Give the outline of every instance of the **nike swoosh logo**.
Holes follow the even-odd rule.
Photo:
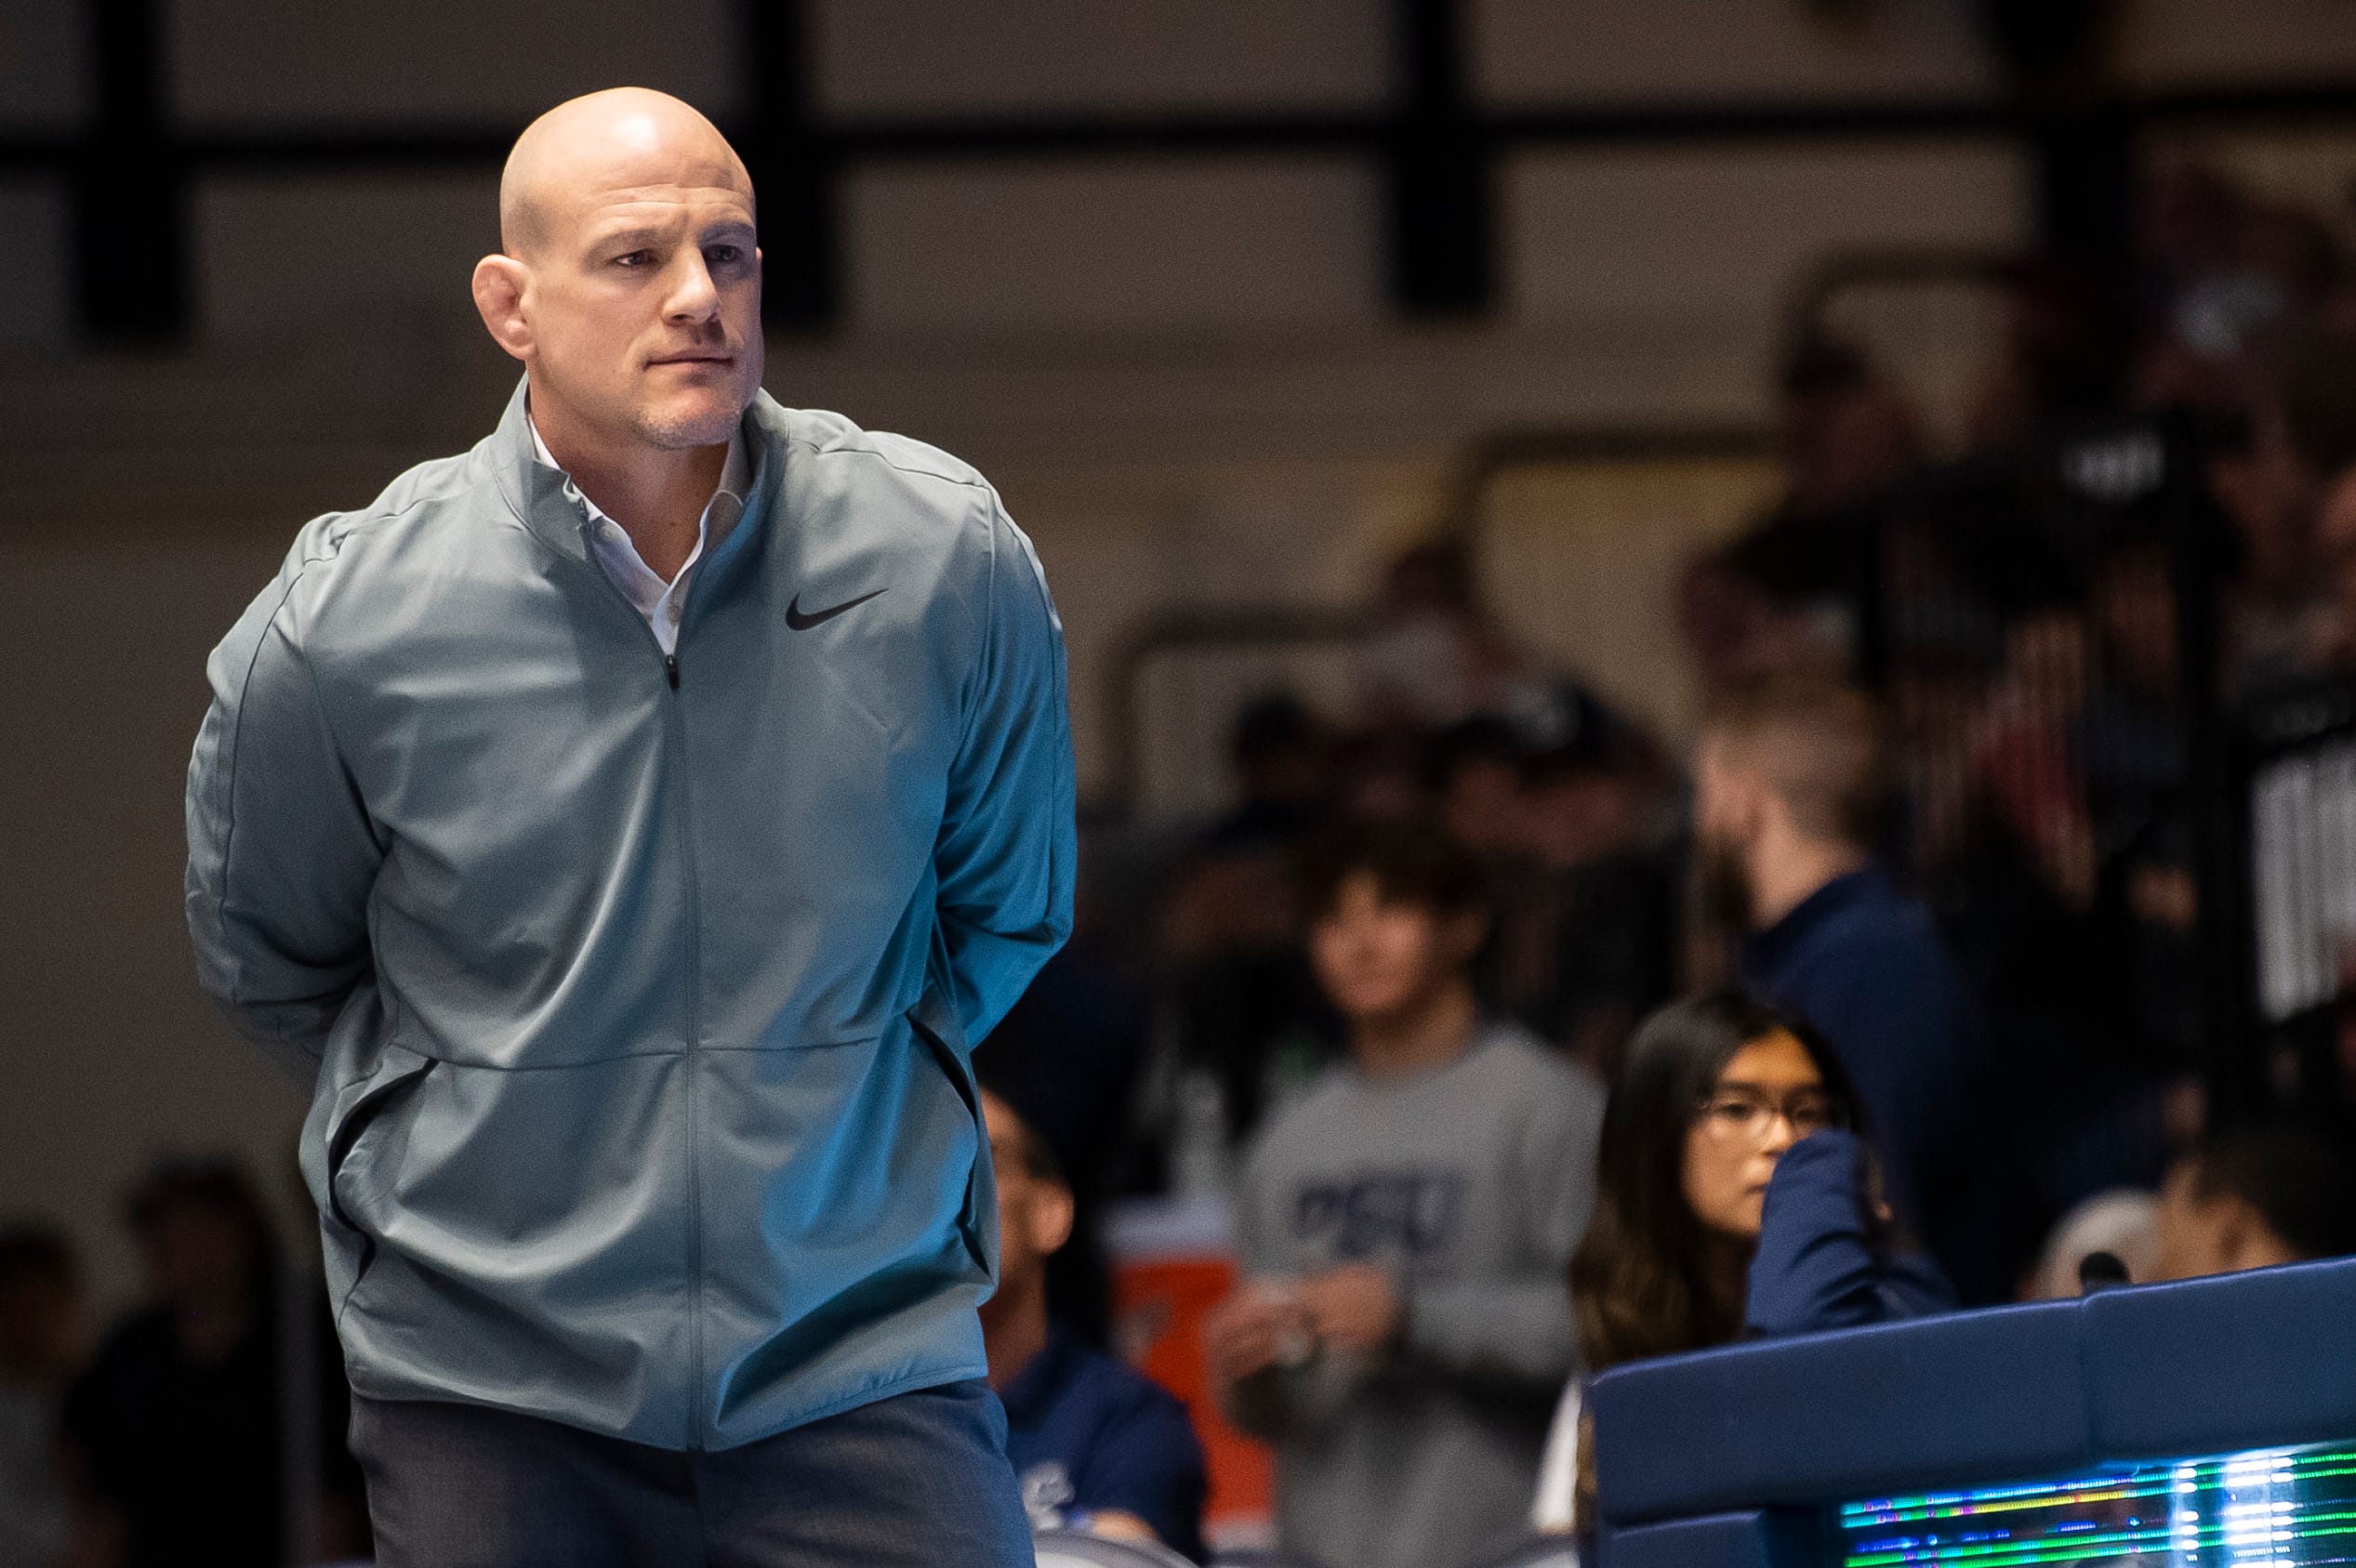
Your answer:
[[[790,629],[797,631],[811,629],[887,591],[880,589],[829,608],[805,614],[799,611],[799,595],[789,603],[786,615],[787,622]]]

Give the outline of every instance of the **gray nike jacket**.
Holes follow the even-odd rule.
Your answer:
[[[595,561],[560,474],[536,462],[520,388],[496,432],[466,455],[411,469],[364,510],[318,518],[209,661],[212,699],[189,772],[187,908],[202,982],[242,1030],[316,1084],[300,1145],[353,1387],[368,1397],[474,1402],[671,1449],[726,1448],[894,1393],[986,1373],[975,1309],[994,1282],[995,1203],[968,1055],[1067,934],[1074,868],[1073,780],[1061,630],[1032,547],[977,473],[933,448],[759,397],[742,428],[756,471],[744,518],[700,566],[672,660]]]

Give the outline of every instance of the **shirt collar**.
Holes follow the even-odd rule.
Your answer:
[[[721,479],[712,501],[724,497],[734,503],[728,513],[740,513],[748,499],[752,480],[750,463],[740,426],[731,436]],[[565,473],[527,413],[526,421],[537,462],[562,474]],[[576,497],[592,520],[604,520],[607,515],[566,476],[567,492]],[[706,514],[708,521],[717,524],[720,520],[708,501]],[[714,529],[715,535],[724,529]],[[716,535],[709,542],[718,543]]]
[[[1878,865],[1869,865],[1835,877],[1800,902],[1771,927],[1753,934],[1744,944],[1744,968],[1752,977],[1763,979],[1789,961],[1818,929],[1845,911],[1860,903],[1877,901],[1888,895],[1889,883]]]
[[[752,477],[751,465],[743,438],[740,420],[738,428],[731,434],[722,473],[716,494],[725,494],[741,509],[749,497]]]

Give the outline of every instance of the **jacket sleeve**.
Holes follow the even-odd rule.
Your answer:
[[[1492,1276],[1409,1287],[1405,1325],[1406,1350],[1418,1360],[1490,1384],[1523,1385],[1536,1394],[1558,1390],[1575,1368],[1576,1355],[1566,1275],[1558,1272],[1516,1278]]]
[[[1302,1365],[1266,1367],[1218,1390],[1222,1411],[1237,1430],[1264,1442],[1278,1443],[1311,1437],[1328,1430],[1343,1416],[1357,1378],[1356,1372],[1319,1353]],[[1272,1224],[1271,1193],[1290,1191],[1276,1171],[1281,1162],[1271,1155],[1270,1129],[1264,1127],[1245,1164],[1234,1200],[1235,1241],[1240,1283],[1256,1278],[1283,1278],[1298,1274],[1302,1261],[1287,1246]]]
[[[990,505],[991,547],[980,656],[970,689],[934,852],[938,929],[954,1002],[969,1045],[981,1042],[1069,934],[1076,867],[1075,783],[1062,629],[1035,551],[992,494]]]
[[[186,908],[200,985],[221,1006],[235,1027],[306,1083],[314,1075],[329,1032],[348,998],[371,971],[365,905],[384,854],[332,737],[291,622],[290,600],[320,547],[317,525],[306,532],[278,579],[253,602],[207,663],[212,699],[196,742],[188,776]]]
[[[1186,1410],[1173,1400],[1162,1397],[1140,1402],[1097,1431],[1082,1462],[1076,1504],[1088,1511],[1120,1510],[1135,1515],[1151,1527],[1163,1544],[1188,1553],[1198,1552],[1202,1514],[1207,1494],[1206,1461]]]
[[[1926,1200],[1953,1186],[1957,1127],[1966,1124],[1973,1074],[1984,1054],[1977,1008],[1951,956],[1933,941],[1904,931],[1885,930],[1861,937],[1812,968],[1791,1001],[1830,1038],[1846,1043],[1843,1059],[1863,1107],[1881,1163],[1885,1195],[1900,1219],[1936,1247],[1943,1239],[1941,1219]]]
[[[1411,1358],[1502,1389],[1552,1396],[1573,1372],[1577,1359],[1568,1285],[1568,1263],[1585,1230],[1592,1208],[1601,1096],[1565,1085],[1557,1093],[1532,1096],[1518,1120],[1515,1166],[1522,1179],[1526,1269],[1410,1285],[1405,1304],[1401,1348]]]
[[[1885,1258],[1867,1223],[1864,1146],[1849,1132],[1827,1129],[1798,1142],[1781,1156],[1765,1195],[1761,1234],[1749,1272],[1745,1328],[1754,1335],[1777,1336],[1859,1326],[1950,1309],[1953,1302],[1926,1259],[1894,1264]]]

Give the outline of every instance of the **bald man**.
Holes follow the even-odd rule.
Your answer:
[[[764,395],[755,204],[743,165],[703,116],[668,96],[625,88],[563,104],[523,133],[501,182],[502,245],[471,280],[484,326],[524,372],[497,429],[468,454],[413,468],[365,508],[317,518],[209,662],[213,696],[189,773],[187,908],[202,982],[240,1028],[314,1087],[301,1141],[352,1386],[381,1564],[1027,1565],[1032,1560],[975,1313],[996,1269],[995,1196],[968,1056],[1067,932],[1075,855],[1061,630],[1032,548],[979,474],[934,449]]]

